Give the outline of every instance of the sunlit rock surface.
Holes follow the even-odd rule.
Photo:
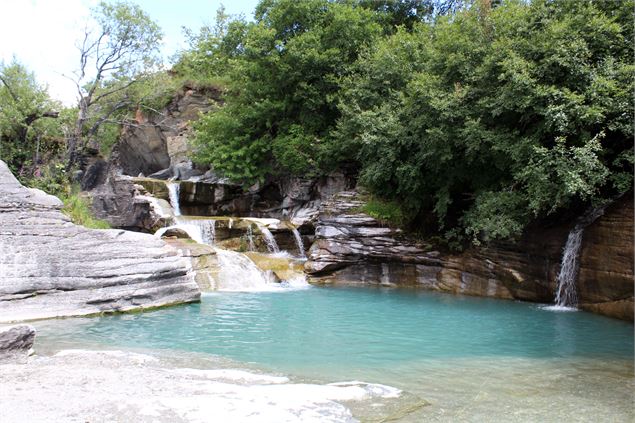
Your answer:
[[[61,211],[62,204],[60,200],[41,191],[22,187],[4,163],[0,161],[0,322],[4,322],[149,308],[199,300],[200,292],[190,273],[188,264],[175,250],[151,235],[118,230],[92,230],[73,224]]]
[[[344,403],[370,403],[383,405],[382,401],[395,401],[402,393],[398,389],[383,385],[351,382],[322,385],[290,382],[286,377],[261,374],[235,369],[199,369],[174,366],[153,356],[117,351],[64,350],[52,356],[34,357],[25,365],[0,364],[0,386],[11,386],[11,389],[0,389],[0,420],[4,422],[32,422],[73,421],[180,422],[352,422],[357,421]]]

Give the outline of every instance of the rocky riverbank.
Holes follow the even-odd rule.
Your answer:
[[[22,187],[4,163],[0,161],[0,272],[2,282],[0,286],[0,322],[4,322],[144,309],[199,300],[200,292],[191,274],[189,263],[181,257],[177,251],[151,235],[120,230],[92,230],[74,224],[61,212],[62,201],[41,191]]]
[[[90,421],[179,422],[235,421],[248,422],[349,422],[356,421],[346,404],[378,403],[395,400],[401,394],[398,389],[385,386],[356,382],[322,385],[291,382],[288,378],[228,368],[226,363],[181,356],[177,361],[139,353],[116,351],[63,350],[51,356],[34,356],[24,364],[8,363],[0,364],[0,386],[11,386],[11,389],[0,389],[0,420],[8,422],[86,422]]]

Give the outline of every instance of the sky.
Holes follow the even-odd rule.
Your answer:
[[[14,57],[36,75],[37,80],[48,87],[50,96],[68,105],[76,103],[76,90],[74,84],[67,77],[78,67],[79,55],[76,45],[82,34],[82,30],[90,14],[90,8],[97,4],[99,0],[0,0],[0,60],[7,64],[11,62]],[[213,23],[217,9],[223,3],[228,14],[244,14],[247,19],[251,19],[258,0],[131,0],[130,2],[137,4],[162,28],[164,35],[162,51],[166,60],[180,48],[185,47],[185,42],[181,27],[196,29],[207,23]]]

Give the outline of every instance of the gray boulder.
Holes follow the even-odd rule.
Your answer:
[[[17,326],[0,327],[0,360],[17,356],[30,354],[35,338],[35,328],[29,325],[15,325]]]
[[[118,230],[92,230],[74,224],[61,212],[62,201],[39,190],[24,188],[13,176],[4,162],[0,162],[0,322],[8,322],[66,316],[73,316],[151,308],[199,300],[200,292],[191,274],[189,263],[174,249],[152,235]]]

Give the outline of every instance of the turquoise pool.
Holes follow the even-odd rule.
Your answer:
[[[633,414],[633,324],[581,312],[556,312],[535,304],[439,294],[408,289],[312,287],[305,289],[276,292],[205,294],[201,303],[144,313],[42,322],[38,324],[40,345],[56,348],[98,347],[180,351],[215,355],[267,371],[290,375],[298,380],[329,382],[355,379],[394,386],[428,402],[429,406],[402,415],[401,420],[422,421],[632,421]]]

